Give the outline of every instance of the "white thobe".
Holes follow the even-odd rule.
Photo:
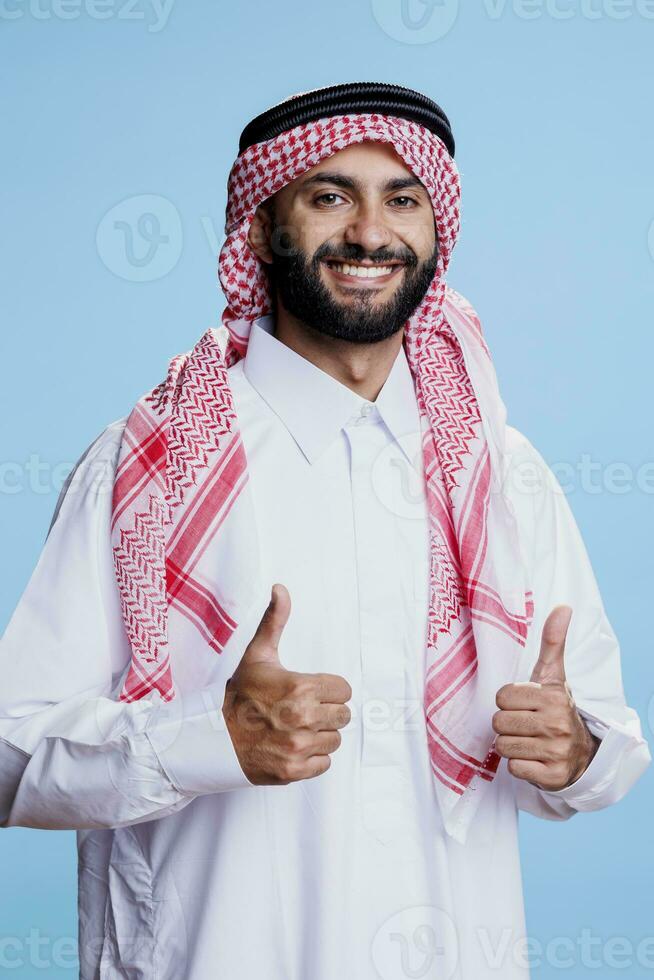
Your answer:
[[[212,655],[205,685],[193,688],[183,649],[170,651],[178,698],[166,704],[155,695],[131,704],[116,701],[129,662],[110,545],[111,486],[124,419],[109,426],[86,452],[61,499],[43,553],[0,646],[0,818],[5,826],[78,829],[81,977],[165,980],[401,980],[420,976],[440,980],[525,980],[529,973],[519,947],[525,932],[517,833],[519,808],[552,820],[608,805],[623,796],[650,761],[637,714],[624,703],[617,641],[607,620],[591,566],[567,502],[538,453],[515,429],[508,430],[509,475],[505,490],[516,512],[537,610],[517,679],[528,679],[538,653],[542,621],[555,603],[567,602],[575,609],[565,655],[568,681],[588,725],[603,740],[589,768],[572,786],[550,793],[510,775],[503,760],[462,845],[443,832],[431,776],[422,704],[428,593],[428,538],[417,404],[403,347],[375,402],[369,402],[276,339],[271,316],[254,322],[246,357],[228,370],[250,472],[260,544],[259,599],[220,655]],[[287,585],[293,607],[279,647],[281,663],[291,671],[339,673],[350,682],[352,716],[326,774],[283,786],[254,786],[243,773],[220,712],[225,688],[266,607],[273,581]]]

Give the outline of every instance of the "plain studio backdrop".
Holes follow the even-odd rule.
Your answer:
[[[417,88],[441,103],[453,123],[463,190],[463,227],[448,279],[479,310],[512,424],[525,432],[557,472],[584,535],[612,624],[621,640],[625,689],[650,739],[654,720],[651,660],[653,453],[650,403],[654,278],[654,142],[652,122],[654,2],[647,0],[494,0],[396,0],[215,4],[198,0],[0,0],[0,74],[2,82],[2,400],[0,462],[1,554],[0,625],[4,628],[38,557],[61,484],[70,466],[107,423],[126,414],[137,397],[160,380],[170,355],[189,348],[208,326],[218,324],[223,304],[215,263],[222,239],[227,178],[242,127],[252,116],[290,94],[341,81],[382,80]],[[625,800],[614,808],[555,824],[522,815],[521,836],[533,977],[650,977],[654,968],[654,925],[651,918],[653,777],[649,771]],[[74,833],[14,829],[0,833],[0,973],[19,979],[75,977],[76,893]],[[523,955],[510,935],[489,942],[501,978],[502,956]]]

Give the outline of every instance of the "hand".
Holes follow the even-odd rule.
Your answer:
[[[290,614],[290,595],[284,585],[277,584],[272,587],[271,601],[234,674],[227,683],[223,714],[243,772],[252,783],[277,785],[314,777],[324,773],[331,765],[330,755],[342,743],[339,729],[349,724],[351,713],[345,702],[352,697],[351,685],[341,676],[325,673],[309,674],[286,670],[280,663],[278,652],[279,641]]]
[[[514,776],[531,782],[545,790],[558,790],[568,786],[579,778],[589,765],[600,743],[589,731],[577,710],[564,672],[564,652],[566,636],[573,610],[567,606],[558,606],[550,613],[543,627],[540,652],[529,682],[506,684],[497,692],[496,702],[500,710],[493,715],[492,724],[498,735],[495,746],[497,753],[508,759],[508,770]]]

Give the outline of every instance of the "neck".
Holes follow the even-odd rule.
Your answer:
[[[403,340],[403,328],[380,342],[359,344],[322,334],[291,315],[278,302],[275,314],[273,333],[277,339],[368,401],[375,401],[392,368]]]

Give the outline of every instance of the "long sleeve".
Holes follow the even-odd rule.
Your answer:
[[[565,672],[576,704],[590,731],[601,740],[595,755],[585,772],[572,785],[557,791],[546,791],[525,780],[514,780],[518,808],[549,819],[566,819],[579,811],[600,809],[620,800],[639,778],[652,760],[636,711],[627,705],[623,688],[619,643],[607,618],[586,548],[563,490],[544,460],[524,436],[510,428],[511,463],[507,477],[507,488],[522,532],[526,558],[531,570],[535,605],[534,621],[519,680],[528,680],[538,655],[543,624],[552,607],[561,603],[571,605],[573,612],[565,649]]]
[[[159,818],[186,806],[198,793],[218,792],[252,785],[242,771],[221,713],[225,686],[215,685],[165,704],[157,694],[129,704],[115,699],[131,655],[123,624],[118,590],[114,576],[110,536],[111,490],[122,428],[121,421],[108,427],[84,454],[61,496],[41,556],[0,643],[0,825],[66,829],[117,827]]]

